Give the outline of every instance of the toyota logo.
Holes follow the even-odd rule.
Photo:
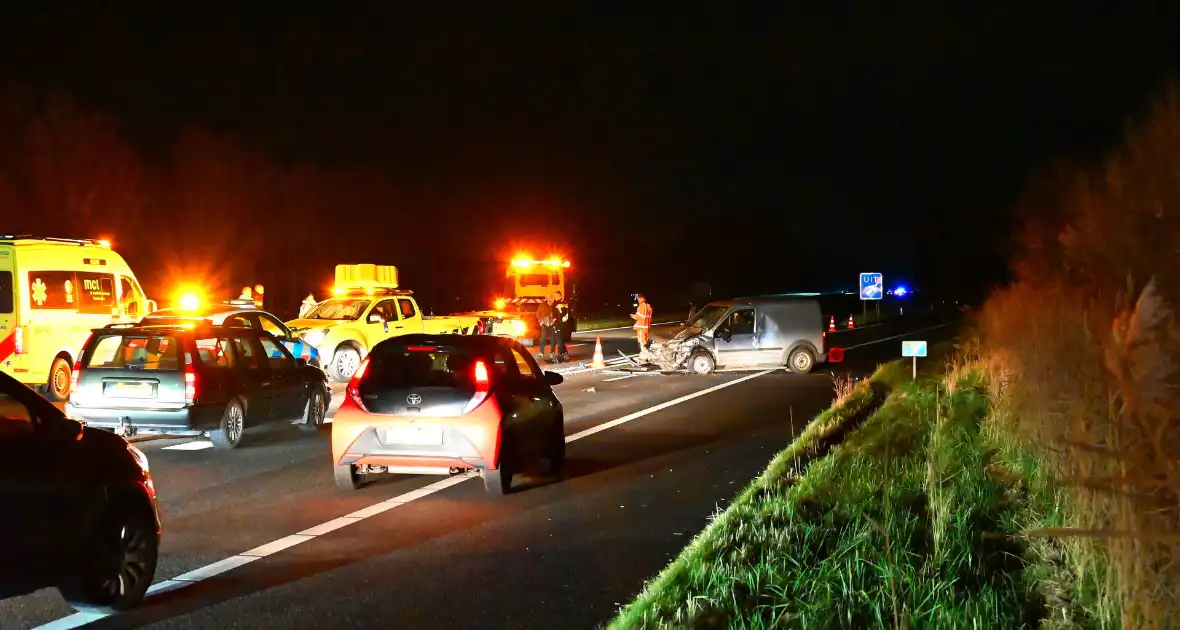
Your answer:
[[[412,394],[407,396],[406,400],[408,404],[413,405],[419,405],[422,401],[422,397],[416,394]]]

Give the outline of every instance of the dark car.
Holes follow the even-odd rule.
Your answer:
[[[410,334],[384,341],[375,346],[347,385],[346,399],[332,422],[333,463],[336,482],[342,489],[357,489],[373,473],[431,474],[448,475],[474,469],[482,474],[487,492],[500,495],[509,491],[515,473],[543,465],[544,473],[559,474],[565,455],[563,407],[551,389],[563,381],[561,374],[543,371],[520,343],[499,336],[439,335]]]
[[[92,426],[109,429],[125,434],[141,432],[187,435],[208,433],[214,447],[230,449],[240,445],[245,428],[269,422],[295,422],[311,433],[323,426],[331,395],[325,372],[293,357],[273,335],[258,329],[218,326],[203,321],[177,325],[112,325],[94,331],[74,369],[75,382],[66,413]]]
[[[65,417],[63,413],[31,389],[0,372],[0,502],[5,506],[0,521],[0,598],[17,596],[55,585],[69,603],[77,610],[111,612],[128,609],[140,602],[154,579],[161,532],[156,496],[146,456],[133,445],[109,432],[91,429]]]
[[[161,309],[148,314],[139,323],[143,325],[174,325],[203,320],[218,326],[240,327],[260,329],[273,335],[295,358],[304,358],[312,367],[322,367],[318,350],[297,336],[276,316],[268,312],[256,308],[252,300],[230,300],[217,304],[205,305],[190,309],[181,307]]]

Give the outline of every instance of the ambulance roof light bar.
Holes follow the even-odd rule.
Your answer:
[[[104,239],[74,239],[55,237],[45,237],[28,234],[0,234],[0,240],[8,241],[23,240],[36,240],[65,243],[71,243],[81,245],[96,245],[108,248],[111,247],[111,241]]]

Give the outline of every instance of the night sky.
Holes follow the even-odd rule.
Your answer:
[[[1009,210],[1031,175],[1058,157],[1099,158],[1175,69],[1180,16],[1172,3],[1028,3],[918,2],[868,3],[754,3],[722,10],[719,3],[512,3],[509,10],[472,2],[441,8],[328,8],[332,3],[266,3],[266,10],[198,3],[190,10],[140,3],[150,11],[118,12],[116,3],[78,2],[33,9],[0,8],[1,81],[42,94],[71,93],[81,109],[110,115],[146,170],[135,218],[116,217],[120,203],[61,221],[16,191],[5,198],[0,223],[57,235],[84,236],[115,226],[117,244],[153,292],[165,292],[172,268],[215,257],[227,284],[264,278],[297,293],[321,287],[336,262],[377,262],[401,266],[404,282],[429,299],[483,300],[489,269],[518,245],[567,253],[581,273],[579,291],[596,299],[641,290],[673,300],[700,279],[729,294],[852,287],[858,271],[876,271],[932,289],[1002,282],[1007,241],[1018,219]],[[206,173],[219,154],[190,149],[202,133],[230,139],[272,169],[301,169],[262,204],[217,199]],[[9,142],[1,166],[9,192],[22,190],[17,165],[29,152]],[[228,221],[218,230],[192,215],[213,206]],[[311,180],[332,182],[296,191]]]

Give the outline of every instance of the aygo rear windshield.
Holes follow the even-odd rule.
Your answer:
[[[472,354],[472,349],[452,346],[387,346],[376,349],[370,356],[370,363],[365,380],[367,384],[380,388],[435,387],[469,388],[474,382],[474,362],[479,356]]]

